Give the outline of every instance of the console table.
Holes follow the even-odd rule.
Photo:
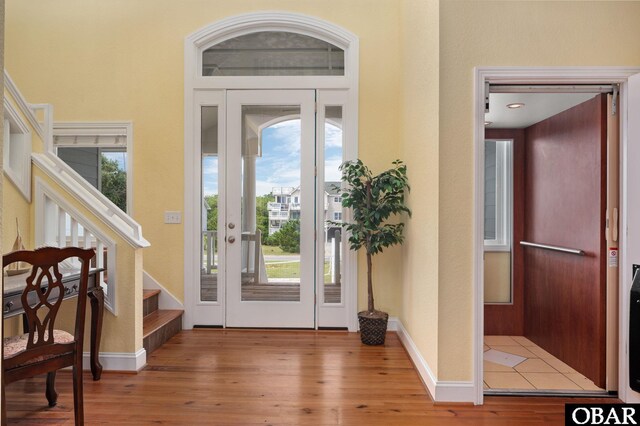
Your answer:
[[[104,305],[104,294],[101,286],[97,284],[100,274],[104,269],[95,268],[90,270],[88,280],[87,296],[89,297],[91,314],[90,343],[90,364],[93,380],[100,380],[101,374],[103,368],[99,361],[99,348],[101,335]],[[21,298],[22,292],[26,284],[26,279],[31,271],[18,275],[4,277],[3,302],[3,318],[13,317],[25,313],[22,307]],[[78,296],[79,278],[80,274],[78,269],[61,269],[60,270],[63,276],[62,283],[65,289],[63,298],[64,300]]]

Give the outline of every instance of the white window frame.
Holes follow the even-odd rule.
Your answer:
[[[134,171],[133,166],[133,124],[130,120],[123,122],[55,122],[53,125],[53,150],[55,155],[57,155],[57,149],[61,147],[80,147],[103,148],[125,148],[127,157],[126,163],[127,185],[127,193],[126,197],[127,209],[126,213],[130,216],[133,216],[133,184],[134,180],[133,175]]]
[[[319,109],[321,98],[336,98],[335,105],[343,105],[344,122],[343,126],[344,138],[343,156],[346,161],[356,159],[358,150],[358,111],[359,41],[356,35],[331,23],[302,14],[279,12],[257,12],[227,18],[204,27],[185,38],[185,164],[194,163],[197,167],[185,167],[184,233],[185,237],[184,264],[185,312],[183,326],[187,330],[194,326],[194,310],[197,305],[198,259],[199,241],[198,237],[201,203],[199,190],[200,174],[200,147],[196,144],[198,130],[195,126],[196,99],[199,93],[210,91],[219,92],[223,95],[226,90],[235,89],[313,89],[317,91]],[[201,53],[212,45],[237,36],[259,31],[283,31],[300,33],[326,41],[345,50],[345,75],[339,76],[201,76]],[[343,264],[346,272],[342,280],[345,284],[344,315],[342,326],[346,325],[351,332],[358,329],[357,318],[357,257],[348,249]]]
[[[341,221],[342,219],[342,212],[334,212],[333,215],[334,216],[333,219],[335,221]]]
[[[31,164],[32,142],[32,135],[29,127],[12,103],[5,96],[4,103],[3,167],[4,173],[16,187],[27,202],[31,202]]]
[[[512,246],[513,200],[513,139],[486,139],[485,142],[491,141],[496,143],[496,239],[484,239],[484,243],[485,251],[492,252],[506,252],[510,251]]]

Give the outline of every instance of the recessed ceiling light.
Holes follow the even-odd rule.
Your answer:
[[[491,125],[493,123],[490,121],[484,121],[484,125],[487,126]]]
[[[510,104],[506,104],[507,108],[514,109],[516,109],[524,107],[526,105],[523,103],[512,103]]]

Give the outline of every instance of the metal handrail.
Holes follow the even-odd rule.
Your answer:
[[[583,256],[586,254],[583,250],[563,247],[550,245],[541,244],[524,241],[520,241],[520,245],[524,246],[529,247],[544,249],[554,251]]]

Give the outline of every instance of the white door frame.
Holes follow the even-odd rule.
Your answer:
[[[314,274],[316,260],[314,254],[315,211],[317,207],[314,199],[315,175],[309,172],[315,165],[316,142],[315,137],[315,90],[227,90],[226,103],[227,134],[226,147],[226,187],[224,191],[226,195],[223,201],[226,220],[221,230],[225,233],[224,246],[220,245],[226,252],[226,261],[224,265],[226,279],[224,283],[226,290],[225,325],[232,327],[257,327],[316,328],[314,300],[316,282]],[[287,105],[300,107],[300,202],[301,207],[300,230],[300,295],[298,301],[243,301],[241,286],[241,241],[242,223],[241,206],[242,182],[240,162],[242,158],[241,152],[243,127],[242,105]],[[234,237],[234,241],[230,242],[230,237]]]
[[[629,150],[627,105],[628,93],[627,81],[632,75],[640,73],[640,68],[604,67],[476,67],[474,75],[474,147],[475,169],[474,208],[474,284],[473,293],[474,301],[473,380],[475,404],[483,404],[483,346],[484,324],[484,264],[483,260],[484,244],[484,148],[485,83],[490,82],[494,84],[620,84],[620,100],[619,104],[621,133],[621,189],[620,200],[621,230],[627,230],[630,210],[627,195],[630,189],[627,183],[630,177],[628,164],[640,163],[640,150]],[[628,251],[628,240],[626,232],[620,232],[620,241],[621,255],[619,282],[619,362],[619,385],[618,395],[621,400],[627,402],[640,400],[639,395],[628,388],[628,358],[626,349],[628,338],[628,289],[631,283],[631,261]]]
[[[232,89],[315,89],[321,91],[342,91],[346,100],[343,111],[344,160],[357,159],[358,142],[359,39],[356,35],[332,23],[302,14],[283,12],[257,12],[226,18],[204,27],[187,36],[185,40],[185,69],[184,137],[185,141],[184,158],[185,169],[184,196],[184,301],[185,311],[182,328],[191,329],[194,324],[193,308],[197,303],[199,283],[198,263],[200,254],[199,228],[200,222],[200,149],[194,124],[195,104],[194,100],[199,92]],[[318,38],[334,44],[345,51],[345,76],[239,77],[201,77],[201,53],[209,47],[229,38],[258,31],[281,31],[294,32]],[[351,251],[345,250],[344,263],[346,273],[343,282],[346,288],[344,300],[345,308],[345,323],[349,331],[357,331],[357,256]]]

